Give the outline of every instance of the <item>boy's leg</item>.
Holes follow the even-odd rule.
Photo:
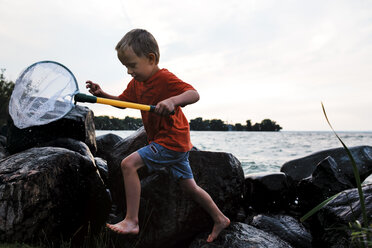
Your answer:
[[[116,232],[120,234],[136,234],[139,232],[138,217],[139,208],[140,200],[141,186],[137,171],[140,167],[144,166],[142,159],[138,153],[134,152],[123,160],[121,163],[121,168],[124,179],[125,192],[126,196],[127,209],[126,216],[124,220],[114,225],[108,224],[107,223],[107,227]]]
[[[211,233],[208,237],[207,242],[213,242],[218,236],[221,231],[230,225],[230,220],[222,213],[209,194],[203,189],[197,185],[194,179],[180,179],[179,182],[182,189],[186,192],[198,203],[203,207],[212,218],[214,222],[214,225]]]

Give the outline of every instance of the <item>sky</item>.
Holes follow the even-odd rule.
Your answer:
[[[160,67],[168,69],[184,81],[193,85],[201,96],[200,101],[183,109],[189,120],[199,117],[206,119],[220,119],[229,124],[252,122],[256,123],[268,118],[274,121],[287,131],[298,130],[310,131],[314,130],[329,131],[321,106],[323,101],[329,119],[336,130],[347,131],[372,131],[372,0],[297,0],[259,0],[215,0],[183,1],[161,0],[156,1],[144,0],[129,1],[121,0],[0,0],[0,68],[5,68],[6,79],[15,81],[23,69],[35,62],[43,60],[53,60],[63,64],[73,72],[78,81],[81,93],[87,93],[84,81],[91,80],[99,84],[107,93],[119,95],[131,79],[117,58],[115,47],[124,34],[134,28],[144,28],[154,35],[160,47]],[[122,118],[126,116],[141,117],[138,110],[121,109],[97,104],[82,104],[92,109],[95,115],[107,115]]]

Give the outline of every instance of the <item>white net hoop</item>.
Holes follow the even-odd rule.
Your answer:
[[[9,113],[13,120],[15,126],[22,129],[27,127],[44,125],[57,120],[65,116],[74,106],[73,101],[74,96],[78,91],[78,85],[76,79],[70,70],[61,64],[53,61],[42,61],[33,64],[24,70],[17,79],[9,103]]]

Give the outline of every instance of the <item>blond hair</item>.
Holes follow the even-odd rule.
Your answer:
[[[160,55],[159,48],[157,42],[151,33],[143,29],[133,29],[124,35],[124,36],[118,43],[115,48],[116,51],[119,52],[129,47],[131,47],[137,56],[144,56],[149,57],[147,56],[151,53],[155,54],[156,58],[156,63],[160,62],[159,61]]]

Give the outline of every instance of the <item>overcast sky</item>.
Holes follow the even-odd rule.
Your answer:
[[[54,60],[67,66],[78,79],[81,92],[86,93],[85,80],[91,80],[101,84],[103,89],[112,94],[120,94],[131,78],[116,57],[115,46],[125,33],[134,28],[145,28],[154,35],[160,46],[160,67],[170,70],[183,80],[193,85],[201,95],[200,101],[183,109],[188,118],[219,119],[229,123],[261,122],[265,117],[275,121],[286,130],[329,130],[321,109],[321,101],[325,106],[330,120],[336,130],[372,130],[372,0],[330,0],[294,1],[215,0],[183,1],[161,0],[156,1],[144,0],[129,1],[121,0],[0,0],[0,68],[6,68],[5,78],[15,81],[21,71],[32,63],[42,60]],[[122,118],[126,116],[140,117],[138,110],[121,110],[108,106],[89,104],[95,115],[110,115]]]

